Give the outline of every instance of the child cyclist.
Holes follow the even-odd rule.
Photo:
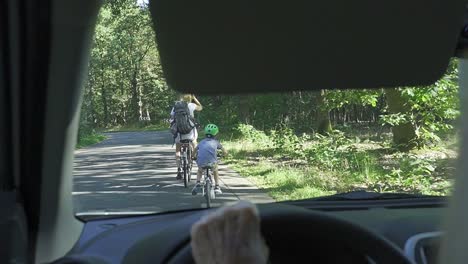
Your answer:
[[[196,159],[198,167],[197,177],[197,181],[195,186],[192,191],[192,195],[196,195],[197,193],[201,191],[201,185],[200,183],[202,175],[203,170],[207,167],[211,167],[214,175],[215,186],[214,190],[216,194],[222,194],[221,188],[219,186],[218,160],[217,155],[217,151],[221,150],[225,156],[227,152],[216,138],[217,133],[218,134],[219,130],[217,126],[213,124],[208,124],[204,130],[206,137],[197,145],[195,153],[196,153]]]

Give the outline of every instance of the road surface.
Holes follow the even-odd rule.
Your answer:
[[[191,192],[196,176],[192,175],[192,181],[189,188],[184,188],[183,181],[175,179],[176,173],[175,159],[174,155],[175,147],[172,147],[172,137],[169,132],[164,131],[160,132],[129,132],[107,133],[108,139],[100,143],[90,147],[78,150],[75,153],[73,198],[76,213],[98,213],[107,212],[116,214],[123,213],[143,213],[206,207],[202,195],[192,196]],[[272,198],[261,191],[253,184],[227,167],[222,165],[220,169],[222,194],[212,203],[216,206],[231,204],[240,199],[244,199],[259,203],[273,202]],[[192,171],[196,172],[196,165]]]

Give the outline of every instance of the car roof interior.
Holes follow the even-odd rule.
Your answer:
[[[273,0],[237,1],[212,1],[151,0],[150,6],[162,63],[169,85],[178,91],[202,94],[225,94],[276,91],[413,86],[433,83],[443,75],[451,57],[460,56],[460,81],[463,118],[462,126],[463,138],[459,161],[467,158],[468,119],[466,115],[468,76],[468,66],[463,59],[463,26],[466,2],[460,0],[448,1],[431,0],[353,1],[338,0],[320,1],[295,1],[289,2]],[[7,0],[0,2],[0,167],[1,204],[0,227],[3,242],[0,248],[0,263],[7,263],[11,261],[43,263],[52,261],[65,255],[79,238],[84,224],[74,217],[72,201],[72,180],[73,152],[76,140],[81,100],[81,87],[86,76],[89,53],[100,3],[93,0]],[[444,243],[444,263],[466,263],[468,251],[461,248],[468,243],[468,209],[468,179],[462,173],[468,171],[467,163],[459,162],[458,175],[445,225],[448,232]]]

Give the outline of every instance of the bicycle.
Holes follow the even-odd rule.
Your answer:
[[[216,198],[216,195],[213,186],[213,175],[212,171],[213,167],[211,166],[206,166],[201,169],[203,169],[202,180],[200,183],[202,192],[202,194],[205,198],[206,199],[207,207],[210,209],[212,200]],[[192,195],[196,195],[197,193],[196,189],[192,190]]]
[[[182,166],[181,170],[183,174],[184,186],[186,189],[188,186],[188,184],[191,180],[191,176],[193,164],[192,155],[192,145],[190,140],[181,140],[181,166]]]

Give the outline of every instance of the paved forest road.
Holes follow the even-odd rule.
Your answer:
[[[168,132],[122,132],[118,133],[107,133],[108,139],[98,144],[75,152],[73,198],[74,196],[75,212],[79,213],[90,212],[145,212],[173,210],[206,207],[202,195],[192,196],[191,190],[195,182],[196,165],[194,169],[194,174],[189,188],[184,188],[182,181],[175,179],[176,171],[174,152],[176,147],[172,147],[172,135]],[[222,183],[223,194],[217,197],[213,204],[216,206],[233,203],[239,199],[245,199],[258,203],[273,202],[271,198],[258,189],[251,183],[225,166],[220,166],[220,172]]]

